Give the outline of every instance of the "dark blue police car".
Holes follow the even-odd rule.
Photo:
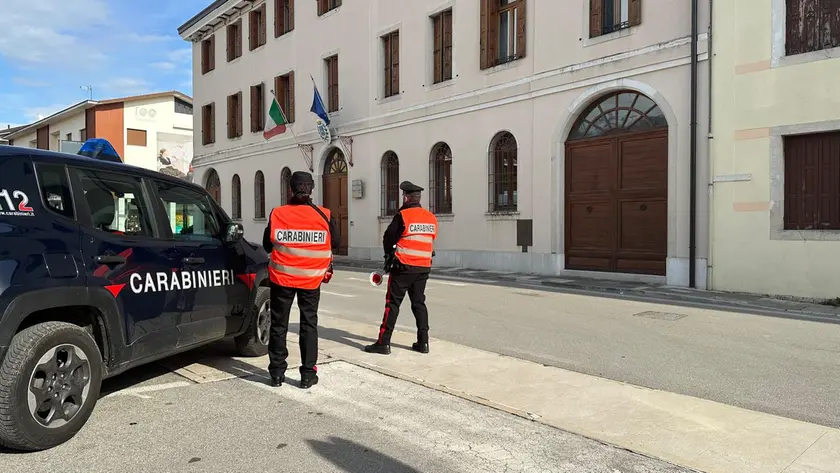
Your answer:
[[[203,188],[163,174],[123,164],[117,159],[103,159],[0,145],[0,445],[19,450],[45,450],[71,439],[85,423],[94,409],[103,379],[152,361],[222,339],[233,338],[242,356],[261,356],[267,352],[268,322],[267,255],[263,249],[244,240],[242,226],[233,222]]]

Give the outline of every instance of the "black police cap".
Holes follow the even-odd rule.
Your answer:
[[[403,181],[399,187],[405,194],[413,194],[422,192],[425,189],[421,187],[414,184],[409,181]]]
[[[302,171],[297,171],[292,174],[289,183],[292,191],[297,194],[303,194],[310,195],[314,186],[314,179],[310,173]]]

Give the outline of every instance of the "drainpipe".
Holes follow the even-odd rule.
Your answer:
[[[690,220],[689,237],[689,288],[696,288],[696,208],[697,192],[696,186],[697,148],[697,116],[698,60],[697,56],[698,44],[698,0],[691,0],[691,70],[690,125],[690,203],[689,216]]]

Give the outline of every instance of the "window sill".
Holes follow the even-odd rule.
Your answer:
[[[803,230],[781,229],[775,229],[771,235],[771,240],[794,241],[830,241],[835,242],[840,241],[840,230]]]
[[[258,223],[262,223],[267,222],[267,218],[263,217],[261,218],[254,218],[254,222]]]
[[[427,87],[427,91],[433,91],[453,86],[455,85],[455,79],[451,78],[440,82],[431,84]]]
[[[434,214],[438,221],[441,222],[450,222],[454,221],[456,215],[448,213],[446,214]]]
[[[792,55],[784,55],[771,61],[771,68],[775,68],[798,65],[830,59],[840,58],[840,47],[835,47],[822,50],[814,51]]]
[[[249,48],[249,52],[255,52],[265,48],[267,43],[266,43],[259,45],[252,49]]]
[[[290,37],[291,35],[295,30],[293,29],[290,30],[282,33],[278,36],[273,37],[278,40],[281,40]]]
[[[376,99],[374,100],[378,100],[378,104],[381,105],[397,101],[402,99],[402,95],[403,94],[399,93],[380,99]]]
[[[498,221],[515,220],[519,219],[520,215],[520,211],[501,211],[497,212],[489,212],[485,213],[486,219],[490,221]]]
[[[327,11],[323,14],[317,15],[319,19],[323,19],[333,15],[336,14],[337,11],[341,9],[341,6],[339,6]]]
[[[396,214],[395,215],[385,216],[380,216],[378,217],[378,221],[381,223],[388,222],[392,221],[394,217]]]
[[[488,68],[482,71],[485,75],[489,75],[518,67],[521,63],[521,60],[525,58],[525,56],[511,60]]]
[[[601,44],[636,34],[639,27],[638,25],[601,35],[593,38],[584,38],[582,41],[584,48]]]
[[[226,60],[228,64],[233,64],[237,62],[242,59],[243,56],[241,55],[234,58]]]

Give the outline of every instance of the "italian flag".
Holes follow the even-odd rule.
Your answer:
[[[273,98],[267,115],[265,127],[263,135],[266,140],[278,135],[283,134],[287,128],[287,121],[283,112],[276,99],[277,98]]]

